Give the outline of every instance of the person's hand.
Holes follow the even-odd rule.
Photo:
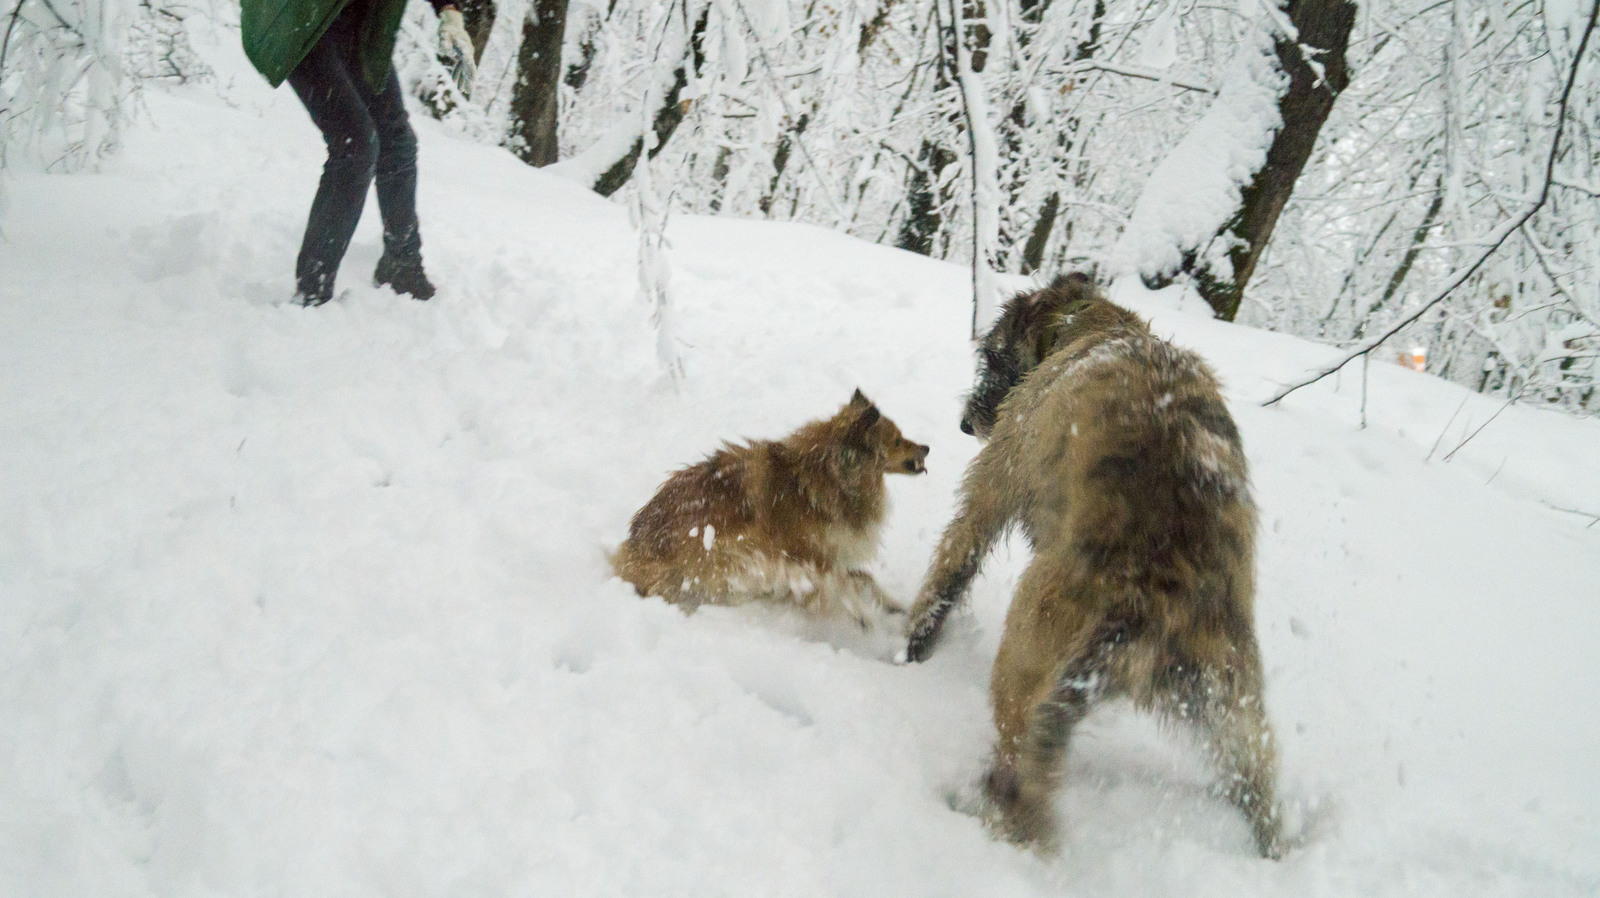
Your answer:
[[[463,94],[469,94],[476,76],[473,43],[465,28],[462,13],[454,7],[447,7],[439,14],[439,54],[449,67],[454,81]]]

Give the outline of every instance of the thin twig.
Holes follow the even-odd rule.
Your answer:
[[[1364,359],[1362,371],[1362,387],[1360,412],[1361,414],[1360,429],[1365,430],[1367,425],[1368,373],[1369,375],[1370,358]]]
[[[38,0],[51,14],[56,20],[61,27],[70,31],[81,38],[85,37],[78,26],[75,26],[59,13],[49,0]]]
[[[1509,458],[1509,456],[1503,456],[1501,463],[1499,465],[1491,475],[1488,480],[1485,481],[1485,486],[1489,485],[1501,472]]]
[[[1514,220],[1504,223],[1489,239],[1485,250],[1472,262],[1451,275],[1444,286],[1417,309],[1377,337],[1367,341],[1332,365],[1309,378],[1283,389],[1261,405],[1266,406],[1274,405],[1296,390],[1321,380],[1357,358],[1364,357],[1401,330],[1413,323],[1441,302],[1476,272],[1499,248],[1514,233],[1544,205],[1550,194],[1558,152],[1566,121],[1569,101],[1590,38],[1600,17],[1600,0],[1596,0],[1576,50],[1557,108],[1557,123],[1546,162],[1543,181],[1537,198]]]
[[[1568,304],[1572,313],[1595,328],[1600,329],[1600,321],[1596,321],[1583,307],[1578,298],[1566,287],[1561,283],[1561,277],[1574,277],[1581,268],[1561,275],[1553,269],[1548,257],[1549,251],[1541,245],[1529,222],[1525,222],[1518,230],[1526,244],[1532,252],[1554,289]],[[1534,312],[1560,305],[1559,302],[1524,311],[1516,320]],[[1504,213],[1504,207],[1495,199],[1496,206]],[[1559,179],[1553,179],[1552,183],[1559,186]]]
[[[1505,403],[1498,409],[1476,429],[1459,442],[1457,446],[1444,456],[1442,460],[1447,463],[1452,459],[1455,454],[1491,423],[1504,411],[1517,401],[1533,381],[1526,378],[1523,383],[1515,393],[1507,399]]]
[[[1159,71],[1090,59],[1073,61],[1062,67],[1050,70],[1051,75],[1068,76],[1083,72],[1093,71],[1158,82],[1168,84],[1173,87],[1214,96],[1218,93],[1217,89],[1206,85],[1169,77]]]
[[[1540,500],[1545,506],[1559,512],[1574,514],[1585,517],[1591,518],[1590,524],[1586,525],[1586,529],[1591,528],[1600,523],[1600,515],[1578,509],[1568,508],[1557,506],[1547,501]]]
[[[1557,186],[1583,193],[1595,198],[1600,199],[1600,187],[1588,185],[1580,182],[1573,178],[1558,177],[1552,182]]]
[[[5,59],[8,52],[10,40],[21,10],[27,0],[19,0],[14,8],[7,26],[3,42],[0,42],[0,73],[4,72]]]
[[[1464,397],[1445,425],[1426,457],[1425,462],[1430,461],[1433,455],[1437,450],[1445,435],[1449,430],[1454,421],[1470,398],[1470,395]]]
[[[1595,327],[1600,328],[1600,323],[1590,316],[1570,290],[1564,286],[1550,264],[1546,250],[1538,241],[1526,223],[1520,230],[1525,240],[1553,287],[1567,302],[1573,314]]]

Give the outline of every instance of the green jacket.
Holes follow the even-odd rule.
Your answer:
[[[396,34],[405,10],[406,0],[241,0],[241,20],[243,45],[248,58],[274,88],[282,83],[324,34],[337,16],[351,3],[361,4],[366,8],[359,31],[359,47],[363,74],[374,89],[380,89],[391,66]]]

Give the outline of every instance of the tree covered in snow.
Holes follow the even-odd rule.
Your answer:
[[[1194,276],[1198,291],[1220,318],[1234,319],[1244,290],[1305,165],[1335,99],[1349,82],[1345,53],[1357,7],[1348,0],[1292,0],[1282,12],[1267,6],[1260,33],[1247,36],[1227,70],[1216,100],[1153,173],[1113,254],[1113,271],[1138,276],[1153,286],[1164,285],[1179,271]]]
[[[127,110],[126,95],[131,88],[123,58],[133,5],[113,0],[17,0],[0,23],[0,210],[4,210],[4,169],[14,165],[29,164],[56,171],[73,171],[91,163],[114,147]],[[157,46],[161,36],[148,34],[140,49]]]
[[[1594,412],[1600,334],[1600,62],[1578,49],[1594,20],[1593,0],[1410,0],[1354,5],[1348,0],[979,0],[504,0],[474,39],[483,45],[471,97],[452,84],[433,47],[434,18],[426,3],[413,3],[396,54],[403,79],[453,128],[632,204],[638,162],[647,158],[668,211],[801,220],[974,267],[975,323],[988,316],[1003,276],[1096,267],[1104,278],[1135,275],[1150,283],[1189,281],[1225,317],[1356,347],[1407,319],[1541,192],[1560,109],[1565,127],[1550,168],[1548,197],[1455,288],[1394,337],[1395,348],[1425,345],[1428,371],[1485,391]],[[58,169],[86,163],[112,144],[139,79],[189,77],[204,64],[184,56],[181,22],[196,12],[174,0],[18,0],[7,17],[0,66],[0,152],[9,166],[25,157]],[[215,5],[199,10],[228,27],[229,9]]]
[[[1480,390],[1594,412],[1600,408],[1595,392],[1600,330],[1600,71],[1594,37],[1596,5],[1564,0],[1514,5],[1454,1],[1364,12],[1351,47],[1358,73],[1334,112],[1285,222],[1270,263],[1255,284],[1244,320],[1340,343],[1360,344],[1412,315],[1464,266],[1475,264],[1499,231],[1546,193],[1534,213],[1497,244],[1464,281],[1397,336],[1395,345],[1426,347],[1428,370]]]

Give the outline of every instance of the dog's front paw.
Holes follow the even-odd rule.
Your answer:
[[[946,617],[951,607],[951,603],[930,603],[920,600],[917,605],[913,607],[906,631],[907,643],[904,655],[907,663],[920,663],[930,656],[941,634]]]
[[[937,631],[927,632],[914,631],[908,640],[907,645],[897,658],[900,658],[899,663],[920,663],[931,655]]]

